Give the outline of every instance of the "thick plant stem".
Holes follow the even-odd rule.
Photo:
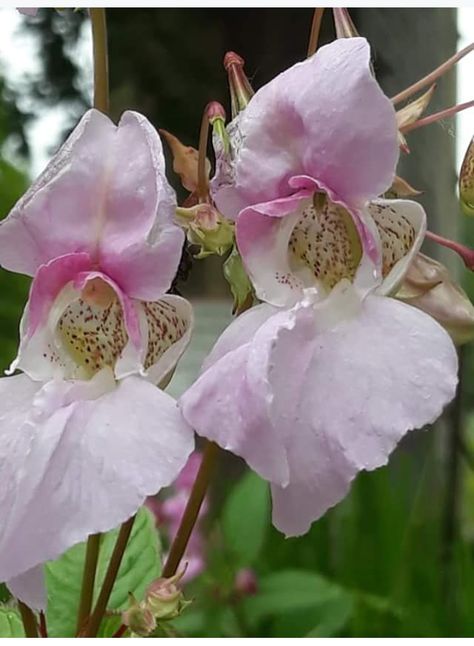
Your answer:
[[[80,602],[77,621],[77,633],[80,632],[86,620],[90,616],[92,605],[95,580],[100,546],[101,534],[95,534],[88,537],[86,552],[82,583]]]
[[[109,90],[108,67],[107,33],[105,8],[89,8],[92,28],[93,54],[94,78],[94,107],[107,115],[109,111]]]
[[[38,636],[37,623],[35,615],[31,609],[25,604],[18,599],[18,607],[21,617],[24,629],[25,636],[29,638],[37,638]]]
[[[99,629],[102,620],[106,611],[108,602],[113,588],[128,541],[133,527],[135,516],[133,516],[122,524],[117,539],[109,564],[96,604],[85,631],[85,637],[95,637]]]
[[[209,123],[208,106],[206,106],[202,117],[199,140],[198,159],[198,177],[197,190],[199,201],[204,202],[208,200],[209,186],[206,171],[207,146],[209,131]]]
[[[177,571],[187,546],[194,527],[212,475],[216,460],[218,448],[214,443],[208,443],[205,448],[202,461],[195,481],[176,535],[171,546],[167,560],[163,569],[162,576],[167,578],[173,576]]]
[[[312,23],[309,41],[307,55],[309,57],[313,55],[317,50],[322,19],[324,11],[324,8],[315,8],[314,10]]]

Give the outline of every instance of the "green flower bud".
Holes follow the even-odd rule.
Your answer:
[[[132,594],[129,594],[129,608],[122,613],[122,623],[129,628],[135,634],[141,637],[145,637],[151,634],[156,629],[156,621],[154,615],[144,602],[139,603]]]

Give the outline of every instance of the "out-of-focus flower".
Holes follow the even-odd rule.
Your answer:
[[[234,592],[240,597],[244,597],[251,596],[257,593],[258,589],[258,580],[254,570],[247,568],[243,568],[238,571],[235,578],[234,587]]]
[[[459,180],[459,190],[461,206],[465,215],[474,216],[474,136],[465,154],[465,156],[461,168]]]
[[[24,15],[32,17],[36,16],[38,12],[38,8],[17,8],[18,12]]]
[[[33,607],[44,607],[39,566],[94,533],[107,531],[132,516],[145,499],[173,481],[193,449],[193,433],[180,416],[174,400],[155,386],[167,382],[188,342],[192,326],[192,310],[187,300],[166,294],[177,270],[184,235],[173,219],[177,201],[165,178],[161,140],[144,116],[126,111],[117,127],[96,109],[86,114],[62,148],[0,226],[0,263],[7,269],[35,277],[22,321],[20,350],[10,370],[20,369],[24,373],[0,380],[0,440],[3,448],[0,461],[3,494],[0,500],[0,514],[5,520],[0,531],[0,580],[7,580],[13,593]]]
[[[471,341],[474,337],[474,307],[464,290],[454,282],[445,266],[423,254],[419,253],[414,258],[397,293],[396,297],[408,304],[419,308],[434,318],[450,335],[456,344],[461,344]]]
[[[428,314],[387,296],[396,292],[425,235],[426,217],[421,205],[405,200],[378,200],[392,184],[398,155],[396,114],[389,99],[383,95],[371,72],[369,46],[362,38],[346,38],[319,49],[315,55],[287,70],[258,91],[228,129],[232,147],[226,156],[222,149],[213,188],[218,209],[226,216],[236,218],[236,237],[242,260],[262,304],[243,314],[224,332],[205,361],[200,379],[179,400],[184,416],[197,432],[245,459],[249,466],[271,483],[274,525],[288,535],[303,534],[317,518],[346,495],[357,472],[383,466],[404,433],[434,421],[454,395],[457,382],[457,357],[451,338]]]

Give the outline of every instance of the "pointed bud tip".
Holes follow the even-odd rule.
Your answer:
[[[228,71],[229,67],[235,65],[243,67],[245,64],[245,60],[239,55],[236,52],[230,51],[225,54],[223,62],[225,70]]]
[[[224,108],[218,101],[212,101],[207,105],[206,110],[209,120],[211,123],[216,119],[222,119],[225,121],[226,117],[226,113]]]

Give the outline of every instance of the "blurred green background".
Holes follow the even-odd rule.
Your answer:
[[[472,446],[474,357],[470,348],[463,349],[463,374],[459,396],[435,429],[412,434],[395,453],[388,467],[359,477],[348,498],[316,524],[305,537],[287,540],[271,527],[267,486],[245,470],[239,461],[223,454],[211,495],[213,504],[206,523],[208,570],[191,584],[189,593],[196,601],[176,625],[180,633],[198,636],[474,636],[474,543],[474,455]],[[246,70],[256,89],[305,55],[313,10],[309,9],[113,9],[108,10],[112,107],[114,117],[129,107],[143,112],[156,126],[169,130],[187,144],[196,146],[202,109],[211,98],[229,104],[222,58],[232,48],[246,58]],[[85,62],[70,54],[87,27],[86,12],[40,10],[37,19],[22,18],[19,29],[35,38],[41,71],[17,84],[8,83],[9,54],[2,50],[0,77],[0,216],[4,216],[28,184],[31,147],[25,134],[38,113],[52,107],[63,111],[64,137],[90,103],[89,86],[82,79]],[[452,9],[356,9],[351,13],[359,31],[372,42],[376,75],[389,96],[416,80],[457,50],[456,10]],[[474,242],[474,227],[462,223],[455,192],[456,174],[453,121],[415,132],[409,141],[413,153],[401,162],[401,175],[422,191],[432,230]],[[217,259],[195,261],[189,280],[180,284],[180,291],[196,303],[197,327],[191,347],[169,388],[177,396],[195,376],[203,357],[231,318],[231,300]],[[18,319],[27,296],[28,280],[0,270],[0,365],[5,369],[16,353]],[[257,575],[257,593],[248,596],[235,594],[235,574],[242,568],[251,567]],[[454,71],[439,84],[432,109],[445,107],[455,102],[456,76]],[[474,298],[473,277],[460,273],[460,264],[449,253],[439,256],[461,279]],[[321,41],[328,42],[334,34],[327,14]],[[52,134],[51,154],[61,142]],[[180,195],[180,185],[169,175]]]

